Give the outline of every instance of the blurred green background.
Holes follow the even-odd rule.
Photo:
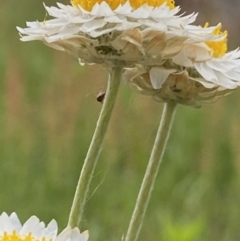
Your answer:
[[[16,211],[23,222],[34,214],[47,223],[53,218],[57,220],[61,230],[66,225],[76,185],[86,152],[92,136],[101,106],[96,100],[96,96],[101,90],[105,90],[107,74],[101,67],[80,67],[76,59],[47,47],[39,42],[21,43],[15,26],[25,27],[25,21],[43,20],[46,15],[41,0],[2,0],[0,11],[1,32],[0,36],[0,210],[10,213]],[[139,241],[234,241],[240,240],[240,155],[239,147],[240,129],[240,116],[239,89],[232,94],[211,105],[205,105],[200,110],[179,105],[169,143],[160,171],[140,237]],[[83,225],[90,230],[91,241],[100,240],[120,241],[127,228],[157,129],[162,109],[162,104],[156,103],[149,98],[134,92],[127,85],[122,84],[114,112],[91,189]],[[224,29],[229,29],[229,45],[231,49],[240,45],[239,16],[240,4],[238,0],[213,1],[201,0],[184,0],[176,2],[188,13],[199,12],[198,24],[203,24],[208,20],[212,25],[222,21]],[[46,5],[55,5],[55,1],[45,0]],[[69,0],[62,0],[64,4]],[[98,74],[93,73],[93,68]]]

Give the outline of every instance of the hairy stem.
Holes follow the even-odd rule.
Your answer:
[[[125,241],[137,241],[138,237],[143,221],[147,208],[155,182],[156,176],[157,176],[162,159],[166,146],[169,136],[172,124],[175,111],[176,103],[165,103],[163,113],[160,124],[155,141],[149,161],[142,183],[131,219],[126,236]]]
[[[88,195],[88,193],[93,174],[98,160],[102,145],[109,123],[111,115],[115,102],[120,83],[122,67],[116,67],[112,69],[110,75],[109,73],[108,85],[102,109],[99,116],[94,134],[86,156],[80,175],[75,194],[69,218],[68,225],[73,228],[78,226],[82,219],[83,213]]]

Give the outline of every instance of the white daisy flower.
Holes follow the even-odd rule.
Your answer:
[[[181,51],[184,43],[196,43],[213,39],[220,37],[211,34],[217,26],[212,29],[188,25],[195,21],[197,14],[192,14],[185,16],[176,14],[180,11],[180,8],[175,6],[172,0],[99,0],[72,0],[72,6],[57,3],[57,7],[49,7],[45,6],[47,13],[52,19],[40,22],[27,22],[27,28],[18,28],[22,41],[40,40],[50,47],[67,52],[77,57],[81,63],[113,65],[118,61],[127,66],[137,63],[147,65],[160,64],[166,60],[173,57]]]
[[[204,80],[229,89],[233,89],[240,85],[240,51],[237,49],[233,51],[227,53],[227,31],[221,32],[221,24],[219,27],[213,31],[212,35],[223,35],[222,39],[206,41],[206,42],[187,44],[177,55],[172,58],[173,62],[180,66],[183,66],[189,68],[195,68]]]
[[[134,68],[126,68],[123,77],[125,81],[129,82],[135,86],[140,93],[152,96],[156,101],[163,102],[175,102],[177,103],[195,107],[200,107],[204,103],[211,103],[217,100],[221,97],[226,95],[232,92],[232,90],[213,83],[207,81],[201,77],[197,77],[198,75],[194,70],[190,71],[182,70],[178,70],[174,68],[154,67],[146,69],[142,66],[138,66]]]
[[[77,227],[72,229],[69,227],[66,228],[57,236],[58,228],[56,221],[52,220],[47,226],[42,222],[35,216],[30,217],[26,222],[22,225],[17,216],[16,213],[12,213],[9,217],[5,212],[0,215],[0,240],[3,241],[88,241],[88,231],[81,233]]]

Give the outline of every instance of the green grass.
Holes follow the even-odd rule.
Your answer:
[[[41,1],[22,1],[18,6],[14,0],[9,0],[2,4],[0,11],[2,30],[0,34],[0,188],[0,212],[5,211],[9,213],[16,211],[22,221],[34,214],[47,223],[53,218],[57,220],[61,230],[66,225],[77,181],[95,126],[101,104],[96,101],[96,94],[106,86],[106,72],[99,67],[99,76],[93,75],[90,67],[83,68],[78,65],[77,60],[51,49],[37,42],[29,43],[20,43],[15,25],[25,26],[25,21],[43,19],[45,15]],[[240,126],[240,108],[238,108],[239,90],[212,105],[205,106],[200,109],[193,109],[182,106],[178,107],[173,129],[153,194],[139,241],[214,241],[236,241],[240,239],[239,225],[240,221],[240,159],[239,148]],[[91,188],[91,196],[87,204],[84,220],[84,228],[89,229],[91,240],[120,240],[127,228],[157,129],[161,114],[162,104],[156,103],[147,97],[139,95],[123,84],[121,88],[99,163]],[[48,5],[55,4],[52,0]]]

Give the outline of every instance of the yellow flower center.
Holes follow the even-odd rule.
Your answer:
[[[224,55],[227,51],[227,36],[228,34],[226,30],[223,33],[221,30],[221,26],[222,28],[221,24],[219,27],[214,30],[212,34],[215,35],[222,35],[224,38],[220,41],[206,41],[206,43],[213,51],[213,56],[216,57],[220,57]],[[208,27],[209,25],[209,23],[206,23],[204,27]]]
[[[100,4],[101,3],[104,1],[110,6],[112,10],[116,9],[119,5],[126,3],[127,0],[71,0],[72,5],[76,6],[79,5],[88,11],[91,11],[93,7],[96,3]],[[162,5],[164,3],[166,3],[169,8],[172,9],[175,7],[175,3],[174,0],[129,0],[130,3],[133,8],[136,9],[140,7],[145,4],[146,4],[153,7],[158,7]]]
[[[28,235],[27,235],[23,237],[18,235],[16,232],[17,231],[12,231],[14,232],[10,234],[5,232],[4,232],[3,236],[0,236],[0,241],[52,241],[51,239],[47,240],[44,238],[38,240],[33,237],[32,236],[30,232]]]

